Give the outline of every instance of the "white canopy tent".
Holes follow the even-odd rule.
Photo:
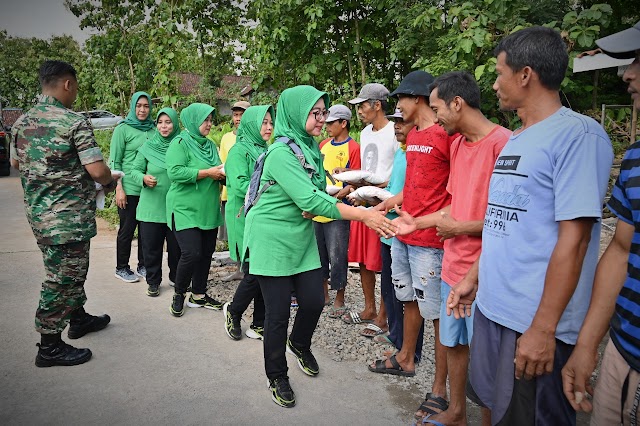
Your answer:
[[[617,59],[609,56],[603,53],[597,53],[593,55],[587,55],[574,59],[573,64],[573,72],[575,73],[617,67],[618,69],[618,75],[621,77],[627,65],[631,64],[634,59]],[[602,104],[601,123],[604,127],[606,108],[624,108],[631,107],[632,112],[632,116],[630,134],[630,143],[632,143],[636,140],[637,118],[637,110],[631,105],[608,105]]]

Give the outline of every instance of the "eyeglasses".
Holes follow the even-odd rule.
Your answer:
[[[329,111],[325,109],[323,110],[315,110],[310,112],[310,114],[312,114],[317,121],[326,120],[326,119],[329,115]]]

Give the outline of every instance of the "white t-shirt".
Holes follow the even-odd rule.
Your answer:
[[[394,157],[395,153],[400,146],[395,137],[394,126],[393,122],[389,122],[386,126],[378,131],[374,131],[371,123],[363,129],[361,133],[360,139],[361,169],[374,173],[385,181],[388,181],[391,175]]]

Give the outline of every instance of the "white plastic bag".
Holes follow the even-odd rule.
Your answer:
[[[374,204],[377,204],[390,198],[394,195],[390,192],[381,188],[373,186],[364,186],[357,189],[347,196],[348,199],[352,201],[363,201]]]

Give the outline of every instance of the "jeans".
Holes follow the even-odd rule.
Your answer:
[[[403,302],[399,301],[396,297],[391,275],[392,262],[391,251],[391,246],[383,243],[381,251],[382,261],[381,286],[381,292],[387,313],[389,329],[389,339],[399,351],[403,343],[403,336],[404,306]],[[420,362],[423,344],[424,328],[424,321],[419,332],[416,346],[415,361]]]
[[[246,274],[239,284],[234,295],[233,300],[229,307],[229,310],[234,317],[240,317],[246,310],[252,299],[254,302],[254,309],[252,325],[255,327],[263,327],[265,319],[265,304],[257,277],[250,274]]]
[[[129,268],[129,260],[131,252],[131,246],[135,230],[139,223],[136,219],[136,211],[140,196],[128,195],[126,197],[127,202],[125,210],[118,207],[119,223],[119,228],[117,236],[117,247],[116,252],[117,262],[116,269]],[[142,244],[142,237],[139,231],[138,242],[138,267],[145,266]]]
[[[288,323],[290,314],[291,292],[295,291],[299,305],[292,330],[289,338],[296,347],[303,350],[310,350],[312,337],[324,306],[324,299],[323,280],[320,268],[290,276],[279,277],[257,276],[265,302],[266,312],[264,334],[264,358],[266,375],[271,380],[282,377],[286,377],[288,369],[285,355]]]
[[[347,283],[348,259],[349,234],[350,230],[350,221],[335,220],[327,223],[323,223],[313,222],[321,263],[321,268],[324,279],[330,279],[331,290],[340,290],[345,288]]]
[[[165,223],[143,222],[139,223],[140,234],[144,236],[142,243],[143,251],[147,273],[146,278],[147,285],[160,285],[162,280],[163,247],[166,239],[167,246],[169,273],[169,279],[175,283],[176,279],[176,272],[180,255],[180,248],[173,233]]]
[[[179,231],[173,231],[181,251],[181,255],[178,263],[176,275],[175,288],[175,293],[186,293],[189,283],[192,282],[192,294],[205,294],[207,287],[207,281],[212,258],[216,246],[217,228],[210,230],[204,230],[197,228],[190,228]]]

